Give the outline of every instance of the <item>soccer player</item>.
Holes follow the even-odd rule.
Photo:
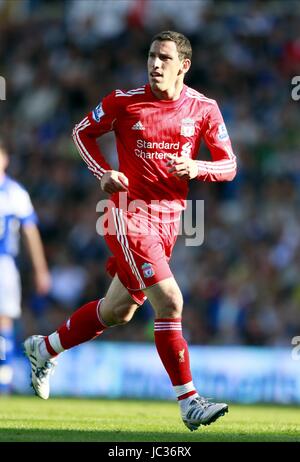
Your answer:
[[[37,227],[37,218],[28,194],[20,184],[5,174],[9,160],[7,151],[4,143],[0,141],[0,393],[10,393],[13,371],[11,363],[14,346],[14,320],[21,315],[21,293],[19,273],[15,262],[19,249],[20,227],[22,230],[33,267],[37,292],[41,294],[46,294],[50,286],[50,278],[39,231]]]
[[[183,422],[191,431],[214,421],[228,410],[227,404],[211,402],[198,394],[191,375],[188,346],[182,335],[181,319],[183,304],[183,297],[169,266],[169,262],[178,231],[179,217],[184,208],[190,180],[209,181],[231,181],[236,173],[236,161],[221,113],[216,102],[184,84],[184,78],[191,65],[192,50],[189,40],[182,34],[172,31],[163,31],[152,38],[148,58],[148,73],[149,83],[133,90],[126,91],[118,89],[111,93],[73,129],[73,138],[80,154],[88,167],[99,180],[103,191],[111,195],[105,223],[108,229],[105,239],[113,255],[109,260],[107,269],[114,278],[105,296],[82,306],[55,332],[48,336],[31,336],[25,342],[25,350],[32,367],[32,384],[38,396],[47,400],[49,393],[49,376],[55,364],[55,356],[67,349],[98,336],[106,329],[129,322],[140,305],[148,298],[155,312],[154,332],[157,351],[169,376],[178,401]],[[97,137],[114,130],[119,162],[119,171],[113,170],[106,160],[97,144]],[[211,153],[212,161],[196,160],[201,139],[205,141]],[[124,194],[128,201],[129,207],[124,205]]]

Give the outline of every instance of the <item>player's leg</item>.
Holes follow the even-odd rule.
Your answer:
[[[190,365],[188,346],[186,341],[182,335],[181,319],[183,304],[183,300],[181,292],[174,278],[170,277],[161,281],[150,287],[144,290],[155,312],[155,343],[160,357],[173,385],[180,407],[182,418],[186,426],[191,430],[197,429],[202,424],[206,426],[228,411],[228,406],[224,403],[212,403],[204,398],[199,396],[193,383]]]
[[[113,326],[127,323],[131,320],[135,312],[139,306],[132,298],[124,286],[119,279],[118,275],[115,275],[113,280],[103,301],[101,305],[101,317],[104,322],[106,326],[112,327]]]
[[[120,281],[117,275],[115,275],[105,297],[101,299],[87,303],[74,312],[69,319],[52,334],[45,338],[45,345],[48,352],[53,356],[56,354],[99,336],[107,328],[127,323],[132,317],[138,306],[131,297],[126,289]]]
[[[10,393],[13,375],[12,360],[13,356],[14,344],[14,320],[6,316],[0,315],[0,394],[5,394]]]
[[[49,379],[54,367],[56,363],[55,357],[60,353],[75,346],[99,336],[107,328],[126,323],[131,319],[138,306],[131,297],[116,275],[113,280],[109,288],[105,298],[88,303],[84,305],[74,312],[68,320],[64,323],[53,333],[46,337],[34,335],[25,340],[24,344],[25,352],[31,364],[31,373],[32,385],[37,395],[44,399],[49,398]]]

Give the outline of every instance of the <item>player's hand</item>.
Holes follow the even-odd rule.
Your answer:
[[[102,190],[109,194],[111,194],[122,191],[128,191],[128,183],[129,185],[128,179],[124,174],[118,171],[112,170],[111,170],[104,173],[101,179],[101,186]]]
[[[177,157],[170,154],[166,154],[169,159],[166,166],[170,167],[167,172],[180,179],[186,180],[190,180],[197,177],[198,173],[198,167],[196,163],[193,159],[181,156]]]
[[[46,270],[44,271],[40,271],[35,274],[35,282],[36,290],[39,295],[46,295],[49,293],[51,286],[51,278],[50,273]]]

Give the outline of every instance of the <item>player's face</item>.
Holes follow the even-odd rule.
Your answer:
[[[152,89],[162,92],[166,91],[175,86],[176,82],[188,70],[190,62],[188,59],[180,60],[178,54],[175,42],[169,41],[154,41],[151,45],[148,58],[148,76],[150,85]]]

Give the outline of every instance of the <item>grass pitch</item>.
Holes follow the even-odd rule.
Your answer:
[[[183,424],[180,418],[177,402],[140,401],[132,400],[68,399],[54,398],[44,401],[36,397],[17,397],[0,397],[0,442],[300,442],[300,407],[295,407],[263,405],[230,405],[228,414],[209,426],[201,426],[196,432],[190,432]]]

